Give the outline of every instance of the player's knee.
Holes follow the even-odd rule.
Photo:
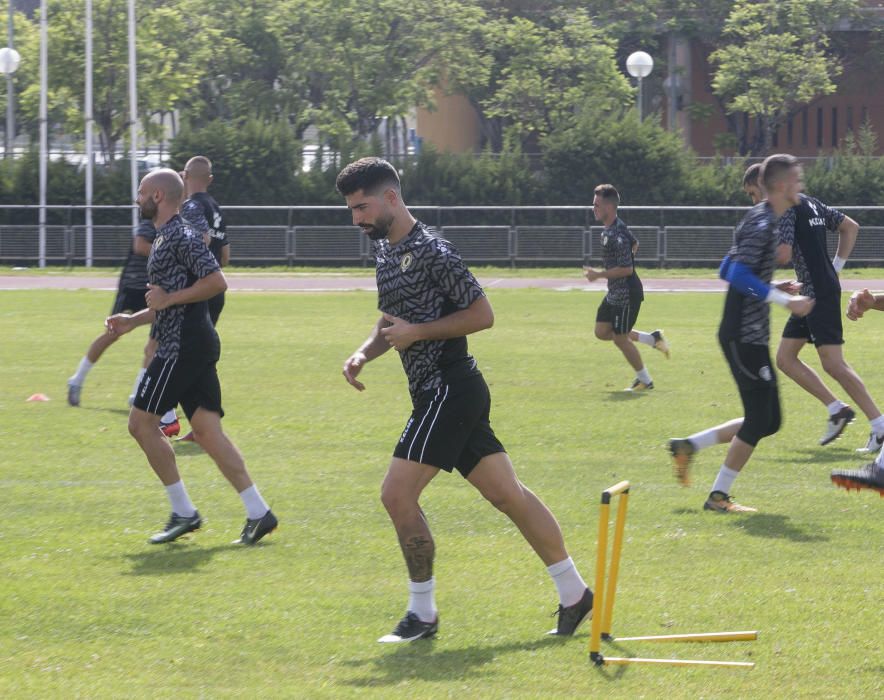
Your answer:
[[[613,337],[613,332],[609,329],[605,329],[595,328],[595,335],[597,339],[607,341],[611,340]]]
[[[832,359],[826,358],[820,360],[824,371],[834,378],[838,378],[844,375],[848,371],[849,367],[843,359]]]
[[[381,490],[380,499],[382,504],[388,513],[394,520],[407,514],[409,511],[418,509],[417,503],[400,489],[391,484],[385,482],[382,486]]]
[[[776,365],[779,370],[787,374],[788,374],[795,360],[794,358],[787,354],[780,351],[778,351],[776,357]]]

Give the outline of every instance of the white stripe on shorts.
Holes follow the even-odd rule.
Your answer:
[[[438,390],[429,404],[426,412],[416,430],[408,449],[407,459],[411,460],[411,453],[415,442],[426,419],[432,410],[433,408],[433,404],[439,396],[440,389],[436,389]]]
[[[169,380],[176,364],[176,360],[171,358],[166,360],[154,386],[153,391],[147,405],[147,411],[151,413],[157,413],[158,407],[162,398]],[[159,395],[157,396],[157,389],[159,389]],[[165,373],[165,381],[162,380]],[[157,400],[154,402],[155,395]],[[162,388],[159,387],[162,382]]]
[[[446,385],[444,395],[439,403],[436,413],[428,429],[427,434],[422,447],[420,459],[418,461],[422,464],[425,450],[433,428],[444,403],[447,398],[449,387],[449,385]]]

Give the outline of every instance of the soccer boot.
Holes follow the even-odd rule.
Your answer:
[[[826,424],[825,433],[818,443],[822,446],[829,444],[840,436],[846,428],[848,424],[854,420],[856,413],[848,406],[844,406],[835,414],[830,416]]]
[[[884,444],[884,435],[878,436],[874,430],[870,432],[869,439],[865,447],[856,449],[856,452],[865,454],[866,453],[878,453]]]
[[[195,511],[192,516],[180,516],[173,512],[163,531],[155,534],[149,538],[149,543],[154,544],[158,544],[172,542],[183,535],[201,528],[202,521],[199,513]]]
[[[593,594],[591,590],[587,588],[580,600],[576,603],[566,607],[559,604],[558,609],[554,614],[558,616],[557,627],[546,634],[550,635],[563,636],[572,636],[584,621],[591,619],[593,607]]]
[[[855,489],[859,490],[864,489],[869,489],[877,491],[884,498],[884,467],[878,466],[874,461],[856,470],[835,470],[831,472],[830,478],[833,483],[848,490]]]
[[[675,438],[669,440],[669,448],[673,462],[673,474],[681,485],[686,487],[690,486],[690,466],[696,449],[693,443],[688,439]]]
[[[69,381],[67,385],[68,390],[67,395],[67,401],[70,406],[77,407],[80,405],[80,401],[82,386]]]
[[[398,643],[414,641],[423,638],[429,638],[436,634],[438,630],[438,614],[432,622],[422,622],[414,612],[407,611],[405,615],[396,626],[392,633],[385,635],[378,639],[378,643]]]
[[[172,438],[180,433],[180,424],[177,418],[173,421],[168,423],[160,422],[159,428],[164,435],[168,438]]]
[[[256,519],[247,519],[240,536],[233,544],[255,545],[262,538],[276,529],[278,525],[278,521],[270,509],[264,515]]]
[[[704,510],[714,511],[721,513],[756,513],[758,509],[736,503],[732,497],[720,491],[713,491],[707,500],[704,504]]]
[[[193,431],[189,431],[187,434],[179,438],[177,438],[176,442],[195,442]]]
[[[670,360],[670,348],[669,344],[663,335],[663,331],[659,329],[652,331],[651,335],[655,338],[654,348],[664,354],[665,358]]]
[[[640,379],[636,378],[631,385],[623,390],[629,392],[636,392],[650,390],[654,388],[653,381],[646,383],[642,382]]]

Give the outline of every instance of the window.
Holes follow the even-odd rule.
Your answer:
[[[808,146],[808,108],[805,107],[802,111],[802,129],[801,146]]]
[[[823,110],[821,107],[817,109],[817,147],[820,148],[823,146],[823,128],[824,124],[823,117]]]
[[[848,133],[853,130],[853,109],[851,105],[846,108],[846,116],[847,123],[846,125]]]
[[[787,121],[786,127],[786,133],[787,145],[791,147],[793,144],[794,122],[794,118],[790,115]]]

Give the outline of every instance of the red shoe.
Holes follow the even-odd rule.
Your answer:
[[[169,423],[162,423],[161,421],[159,428],[164,435],[168,438],[171,438],[178,435],[180,431],[180,423],[176,418],[173,422]]]
[[[189,431],[186,435],[182,437],[177,439],[176,442],[195,442],[194,436],[192,431]]]

